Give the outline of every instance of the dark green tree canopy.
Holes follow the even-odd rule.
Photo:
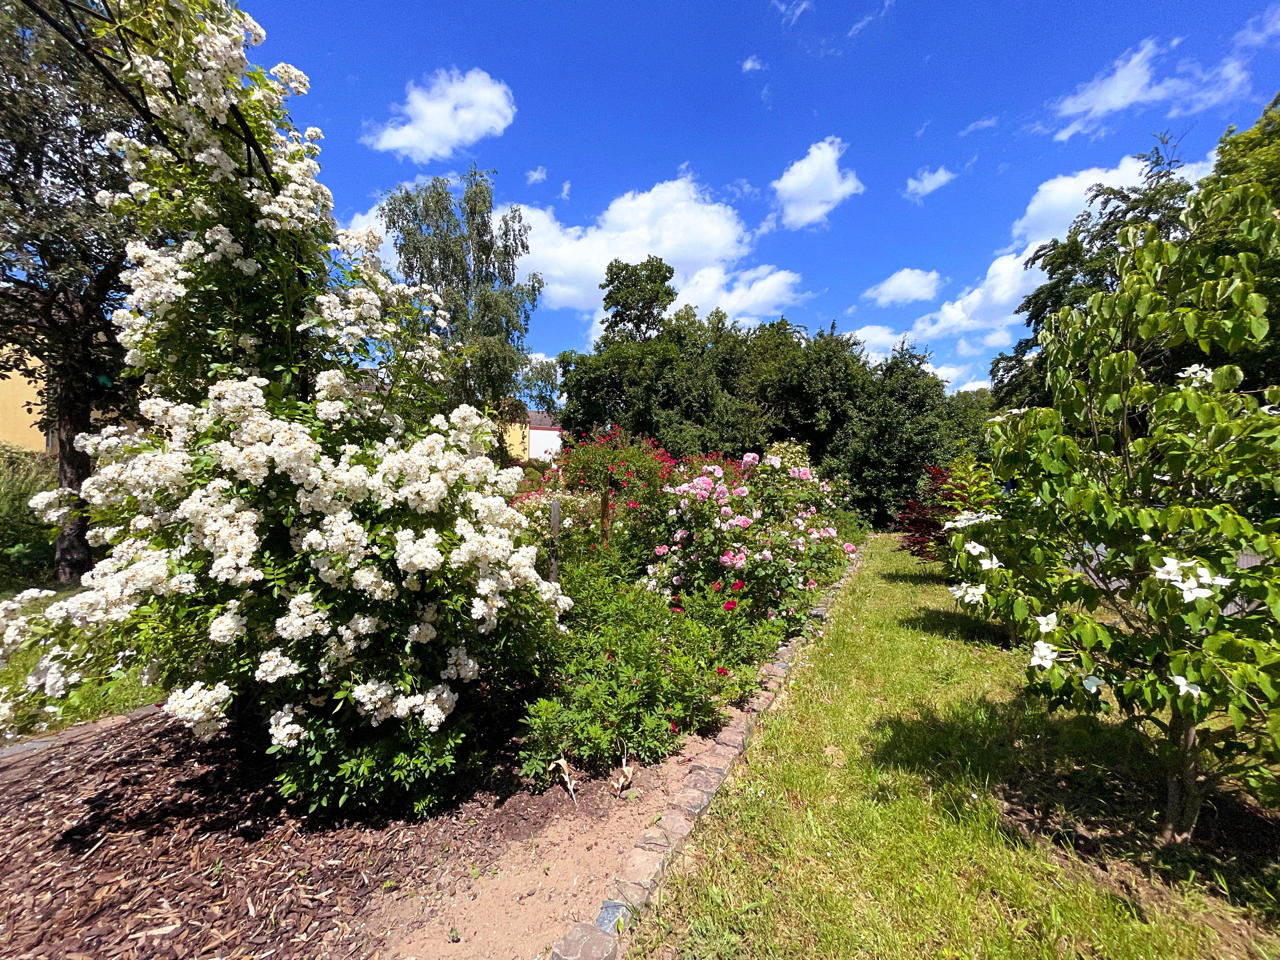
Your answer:
[[[676,299],[676,291],[670,284],[675,270],[660,258],[652,255],[640,264],[631,264],[615,258],[607,267],[605,279],[599,287],[605,291],[603,306],[608,313],[603,322],[604,336],[611,340],[642,341],[655,336],[660,330],[664,314]]]
[[[493,185],[489,174],[473,167],[462,179],[460,194],[449,180],[439,176],[421,184],[400,187],[383,201],[379,212],[395,243],[400,271],[408,283],[432,286],[440,293],[450,317],[449,335],[460,343],[462,360],[451,380],[454,402],[465,402],[503,413],[520,389],[520,376],[525,366],[524,339],[544,283],[536,273],[519,280],[518,261],[529,251],[528,230],[519,207],[513,206],[495,217],[493,206]]]
[[[39,402],[31,417],[57,436],[60,484],[77,491],[90,470],[89,458],[74,448],[74,437],[133,410],[137,385],[122,378],[123,352],[116,338],[110,312],[121,304],[125,291],[120,275],[126,265],[125,241],[136,234],[135,226],[98,202],[99,192],[124,192],[129,182],[120,159],[105,147],[106,135],[115,130],[146,141],[148,132],[130,107],[97,77],[75,51],[21,3],[0,4],[0,227],[0,377],[21,376],[36,384]],[[60,580],[72,580],[89,567],[90,556],[80,520],[65,528],[57,546],[56,572]]]
[[[946,397],[942,381],[927,367],[928,355],[905,347],[882,363],[872,365],[857,338],[830,328],[813,333],[782,318],[754,326],[737,325],[720,309],[700,317],[692,306],[664,315],[658,305],[673,302],[676,293],[666,283],[672,271],[656,257],[642,265],[612,264],[604,289],[627,296],[605,301],[619,313],[618,303],[644,303],[643,323],[625,322],[606,329],[591,353],[565,352],[559,358],[564,405],[560,423],[572,433],[584,434],[610,426],[653,438],[676,455],[715,452],[738,455],[785,439],[800,442],[824,474],[841,480],[850,501],[876,522],[888,522],[903,499],[913,494],[924,467],[963,453],[980,453],[982,428],[991,411],[986,392]],[[638,289],[666,289],[658,296],[628,298]],[[630,282],[652,277],[655,283]]]

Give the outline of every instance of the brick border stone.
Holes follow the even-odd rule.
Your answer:
[[[749,699],[741,715],[721,729],[714,747],[695,760],[666,810],[640,836],[607,890],[594,923],[579,922],[554,944],[549,960],[617,960],[619,953],[619,935],[631,925],[657,893],[665,873],[684,846],[699,818],[707,812],[715,795],[745,751],[759,714],[771,707],[807,637],[802,634],[789,639],[779,648],[776,660],[759,668],[760,690]],[[811,622],[826,621],[831,603],[856,573],[863,555],[859,552],[840,579],[809,612]]]

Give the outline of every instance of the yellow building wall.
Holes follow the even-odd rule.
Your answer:
[[[503,439],[510,456],[515,459],[526,461],[529,457],[529,429],[527,423],[513,423],[504,425],[503,432]]]
[[[20,376],[10,376],[0,380],[0,442],[25,450],[43,452],[48,449],[45,434],[33,425],[35,415],[26,408],[27,403],[36,399],[36,389],[30,382]]]

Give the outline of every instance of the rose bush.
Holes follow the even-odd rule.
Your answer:
[[[835,508],[829,485],[806,464],[785,467],[777,455],[746,454],[742,461],[725,463],[693,460],[682,465],[664,489],[669,506],[646,575],[649,588],[670,595],[675,606],[690,594],[708,591],[721,595],[724,611],[751,610],[756,616],[794,618],[803,611],[798,596],[814,588],[856,551],[856,546],[842,538],[831,515]]]
[[[141,663],[173,691],[164,708],[206,738],[236,722],[280,758],[282,792],[304,794],[313,806],[431,800],[436,775],[457,763],[460,740],[529,659],[532,645],[570,603],[538,574],[524,518],[508,504],[521,471],[499,470],[487,454],[495,440],[495,426],[473,408],[438,409],[449,360],[433,330],[446,320],[432,291],[395,284],[379,269],[376,237],[336,230],[328,191],[316,180],[319,130],[295,131],[284,104],[309,87],[305,75],[285,63],[266,71],[249,63],[245,48],[264,37],[252,19],[219,1],[132,0],[102,26],[100,42],[122,66],[100,63],[133,91],[164,146],[151,148],[122,136],[110,139],[133,179],[128,193],[98,197],[109,209],[128,209],[152,236],[179,237],[175,243],[129,245],[131,295],[115,319],[131,365],[148,378],[142,423],[80,440],[98,464],[78,503],[69,492],[39,498],[47,518],[84,508],[108,557],[85,578],[83,592],[36,610],[47,598],[27,596],[5,607],[4,647],[42,647],[26,701],[7,708],[16,723],[34,724],[43,709],[86,678],[110,679]]]

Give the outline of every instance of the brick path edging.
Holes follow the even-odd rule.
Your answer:
[[[653,899],[669,866],[684,846],[698,819],[706,813],[713,797],[747,747],[759,714],[770,707],[806,637],[800,632],[779,647],[777,660],[762,666],[759,671],[762,687],[746,704],[744,715],[722,728],[714,748],[698,758],[668,806],[653,825],[641,835],[609,887],[594,923],[579,922],[552,946],[550,960],[617,960],[620,936]],[[859,568],[862,555],[860,551],[841,577],[811,610],[809,621],[824,621],[831,604]]]

